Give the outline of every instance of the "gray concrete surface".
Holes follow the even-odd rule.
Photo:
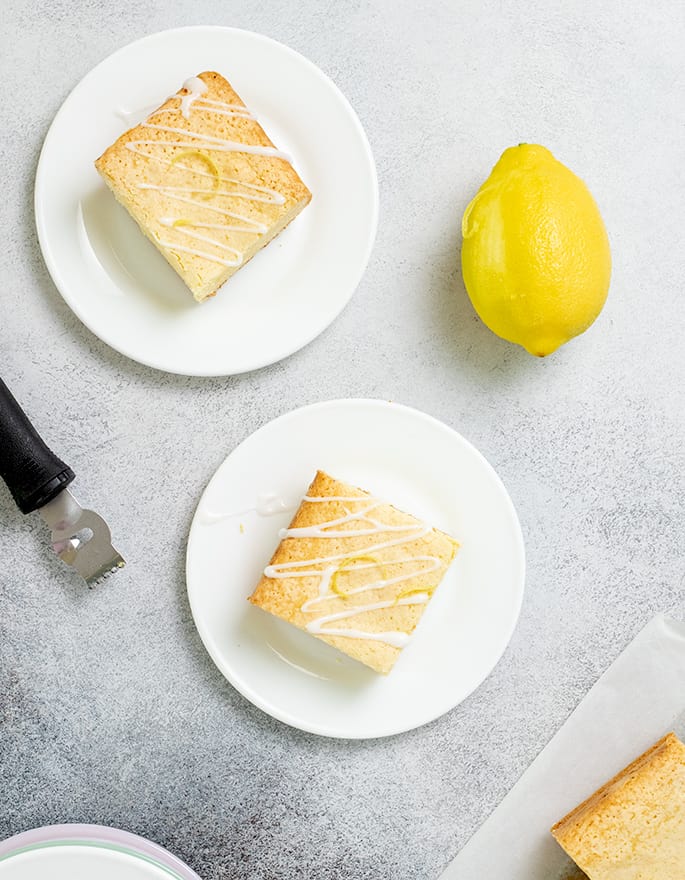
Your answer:
[[[23,2],[4,0],[1,39],[0,165],[3,169],[1,279],[0,372],[52,445],[76,468],[79,495],[107,514],[129,565],[108,587],[89,594],[46,550],[44,529],[37,516],[21,517],[0,485],[0,838],[46,822],[83,821],[117,825],[164,843],[208,880],[296,877],[338,880],[435,878],[635,633],[658,611],[685,612],[683,565],[684,208],[683,9],[675,0],[640,4],[486,0],[482,2],[267,2]],[[202,381],[165,375],[128,361],[95,338],[66,307],[44,268],[34,232],[32,188],[38,154],[49,123],[68,92],[93,65],[117,48],[152,31],[193,23],[226,24],[263,32],[300,50],[329,74],[349,98],[368,133],[380,175],[380,229],[367,273],[348,308],[320,338],[283,363],[243,377]],[[528,552],[527,590],[520,624],[502,661],[482,687],[457,709],[424,729],[384,741],[351,743],[321,740],[273,722],[238,695],[214,668],[195,631],[185,594],[184,545],[194,506],[215,468],[239,441],[270,418],[305,402],[352,395],[389,398],[424,409],[459,430],[482,450],[502,476],[519,511]],[[604,214],[613,249],[614,273],[607,307],[590,331],[543,362],[496,338],[475,318],[458,270],[461,213],[505,146],[525,140],[543,143],[587,181]]]

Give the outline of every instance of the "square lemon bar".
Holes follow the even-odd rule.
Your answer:
[[[361,490],[318,471],[289,527],[281,532],[282,539],[249,601],[383,674],[389,673],[419,622],[430,599],[455,556],[459,545],[453,538]]]
[[[286,155],[277,149],[228,81],[215,72],[205,72],[191,78],[144,121],[121,135],[94,164],[114,195],[183,280],[198,302],[204,301],[288,225],[310,201],[311,195]]]

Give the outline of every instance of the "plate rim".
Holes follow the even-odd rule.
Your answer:
[[[221,25],[197,24],[166,29],[147,34],[116,49],[88,70],[63,99],[48,128],[39,153],[33,184],[33,205],[35,225],[40,251],[51,279],[61,297],[80,322],[100,340],[126,358],[150,368],[173,375],[213,378],[236,376],[261,369],[283,361],[307,346],[336,321],[352,299],[366,272],[377,237],[380,207],[380,198],[377,168],[369,140],[356,111],[345,94],[327,73],[299,51],[270,36],[243,28]],[[359,139],[372,181],[369,233],[365,250],[360,261],[358,275],[348,294],[325,324],[295,346],[286,345],[275,356],[263,357],[245,363],[237,369],[176,369],[170,365],[164,365],[144,355],[133,354],[127,346],[113,340],[107,330],[103,332],[96,331],[84,315],[84,311],[70,292],[70,287],[59,268],[60,262],[50,244],[50,235],[41,203],[45,201],[43,192],[46,186],[45,158],[52,146],[61,119],[71,101],[75,99],[102,67],[133,47],[145,42],[160,41],[172,35],[204,32],[219,32],[241,36],[271,45],[294,57],[336,92]]]
[[[432,723],[461,704],[483,684],[499,663],[510,643],[519,621],[525,592],[526,564],[525,542],[519,517],[510,495],[501,477],[483,454],[458,431],[436,417],[408,405],[377,398],[352,397],[330,399],[303,405],[287,411],[268,421],[249,434],[228,453],[214,471],[199,497],[188,533],[185,570],[187,595],[194,624],[206,651],[225,680],[253,705],[271,717],[296,729],[327,738],[352,741],[380,739],[408,732]],[[376,407],[398,409],[429,424],[456,439],[476,455],[501,489],[506,507],[513,526],[519,569],[516,584],[515,608],[501,648],[490,667],[485,671],[480,680],[449,707],[433,713],[419,721],[400,726],[390,724],[375,733],[340,734],[324,723],[316,724],[302,723],[287,711],[275,708],[238,676],[228,673],[218,654],[214,652],[211,638],[205,626],[199,622],[190,586],[190,563],[194,532],[199,526],[198,514],[203,502],[219,472],[233,455],[256,435],[277,423],[285,422],[305,411],[330,408],[342,404],[372,408]]]

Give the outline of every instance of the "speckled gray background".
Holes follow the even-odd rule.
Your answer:
[[[141,833],[169,847],[206,878],[433,878],[490,812],[605,668],[655,611],[685,612],[683,567],[684,181],[683,58],[685,15],[681,2],[453,2],[223,2],[219,0],[46,2],[3,1],[1,36],[0,166],[3,171],[2,203],[0,371],[48,440],[76,469],[78,494],[106,513],[129,564],[107,587],[90,593],[49,554],[39,518],[20,516],[0,485],[0,838],[40,824],[66,821],[103,822]],[[42,265],[30,202],[37,157],[49,123],[67,93],[91,67],[121,45],[155,30],[195,23],[228,24],[263,32],[303,52],[332,77],[350,99],[368,133],[380,175],[381,212],[377,242],[365,277],[347,310],[319,339],[283,363],[236,379],[201,380],[167,376],[127,361],[90,334],[64,304]],[[519,627],[501,663],[481,688],[461,706],[426,728],[384,741],[346,744],[302,734],[269,719],[239,696],[213,667],[195,631],[184,590],[184,544],[198,495],[227,452],[262,423],[298,404],[349,395],[390,398],[425,410],[458,429],[487,455],[506,483],[520,514],[528,551],[527,591]],[[542,362],[495,337],[474,317],[458,269],[461,212],[504,148],[522,140],[542,142],[586,180],[602,208],[613,247],[614,273],[608,305],[590,332]]]

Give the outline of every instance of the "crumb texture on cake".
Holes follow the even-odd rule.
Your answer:
[[[285,620],[379,672],[388,674],[418,622],[456,553],[458,545],[455,539],[361,490],[318,471],[307,492],[250,599],[253,604]]]
[[[217,72],[204,72],[193,78],[138,125],[123,133],[94,164],[114,195],[184,281],[198,302],[208,298],[258,251],[282,231],[309,202],[311,195],[286,155],[278,150],[228,81]]]
[[[669,733],[555,825],[552,834],[568,854],[591,880],[683,880],[685,876],[685,746],[674,733]]]

